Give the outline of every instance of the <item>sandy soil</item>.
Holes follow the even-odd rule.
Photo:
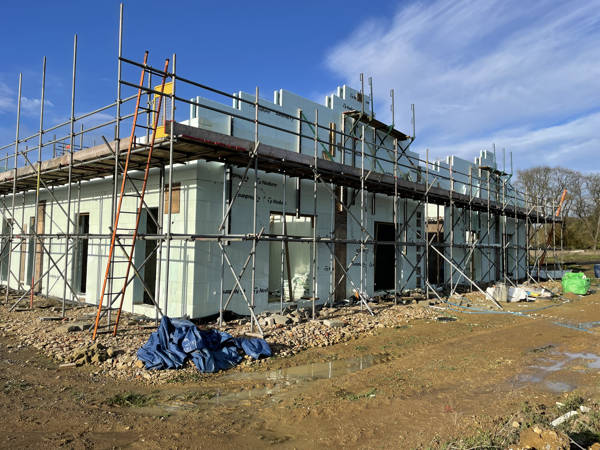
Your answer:
[[[599,331],[593,322],[600,322],[600,293],[582,297],[570,295],[571,302],[542,301],[506,307],[527,315],[503,314],[482,314],[472,310],[439,312],[448,320],[423,319],[395,328],[383,328],[370,335],[325,348],[313,348],[287,358],[275,357],[247,369],[199,377],[188,371],[168,384],[150,386],[142,381],[117,380],[95,372],[93,366],[64,368],[32,347],[18,345],[8,332],[0,341],[0,445],[4,448],[115,448],[253,448],[269,446],[289,448],[433,448],[448,440],[470,434],[519,409],[525,401],[552,404],[574,389],[589,398],[597,398],[600,366]]]

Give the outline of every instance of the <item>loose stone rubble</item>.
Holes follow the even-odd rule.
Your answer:
[[[60,305],[57,301],[36,297],[32,311],[24,301],[13,312],[8,312],[14,301],[10,295],[8,304],[0,304],[0,336],[9,336],[19,342],[15,347],[32,346],[58,361],[63,368],[86,365],[90,366],[91,376],[103,375],[123,379],[138,379],[154,383],[167,381],[181,371],[146,371],[136,356],[136,352],[147,340],[156,327],[155,320],[126,313],[122,314],[117,337],[112,337],[112,329],[103,328],[94,343],[91,339],[91,331],[95,318],[96,307],[84,305],[67,308],[63,320]],[[440,314],[424,303],[418,304],[395,304],[391,302],[368,303],[375,315],[371,316],[363,305],[316,308],[316,317],[312,320],[312,308],[287,308],[280,313],[264,313],[259,316],[259,322],[276,356],[285,357],[313,347],[325,347],[375,333],[381,328],[402,326],[413,320],[424,319],[435,319]],[[221,329],[235,336],[240,336],[251,331],[248,318],[237,318],[223,324]],[[404,297],[400,303],[408,303],[418,299],[425,299],[422,293],[417,291],[410,297]],[[262,362],[245,359],[240,370],[246,370]],[[199,327],[216,328],[218,323],[212,322]],[[195,368],[190,365],[181,370],[195,372]]]

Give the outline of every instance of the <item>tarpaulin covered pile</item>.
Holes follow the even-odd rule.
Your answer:
[[[201,372],[215,372],[228,369],[238,364],[244,357],[239,353],[243,352],[256,360],[261,356],[271,357],[271,350],[266,340],[255,338],[233,338],[230,334],[216,330],[199,330],[192,322],[182,319],[171,319],[165,316],[162,320],[157,331],[152,333],[147,343],[140,348],[137,353],[138,358],[145,363],[146,369],[180,369],[189,358]]]

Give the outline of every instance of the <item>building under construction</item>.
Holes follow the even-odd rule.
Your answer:
[[[452,156],[438,162],[410,150],[416,132],[406,133],[396,130],[393,116],[390,124],[376,120],[371,89],[361,82],[360,90],[341,85],[322,105],[284,90],[275,91],[272,102],[260,96],[258,92],[228,94],[175,71],[175,54],[160,67],[152,67],[147,60],[130,60],[121,55],[123,17],[121,12],[115,101],[79,117],[75,116],[77,39],[74,48],[70,120],[48,126],[44,123],[45,63],[42,75],[39,131],[27,137],[20,134],[21,77],[17,104],[15,141],[0,148],[5,155],[5,171],[0,174],[2,222],[1,278],[13,308],[37,295],[61,299],[64,309],[81,302],[98,305],[97,327],[116,324],[121,310],[153,317],[160,315],[202,317],[231,311],[249,315],[260,332],[255,314],[267,310],[279,310],[291,303],[309,307],[354,298],[369,310],[368,300],[377,294],[398,298],[404,291],[419,288],[432,297],[462,289],[478,290],[495,281],[510,283],[538,278],[545,253],[561,245],[553,233],[556,205],[514,189],[510,174],[498,167],[494,152],[484,151],[472,162]],[[550,230],[552,235],[540,245],[535,237]]]

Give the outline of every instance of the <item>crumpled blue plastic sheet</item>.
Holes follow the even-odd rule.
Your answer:
[[[216,330],[199,330],[192,322],[182,319],[170,319],[164,315],[157,330],[152,333],[148,341],[137,352],[138,359],[144,362],[146,369],[180,369],[189,358],[195,364],[199,371],[211,373],[228,369],[237,365],[244,357],[239,353],[243,352],[254,359],[271,356],[271,350],[268,344],[264,339],[254,338],[233,338],[230,334]]]

